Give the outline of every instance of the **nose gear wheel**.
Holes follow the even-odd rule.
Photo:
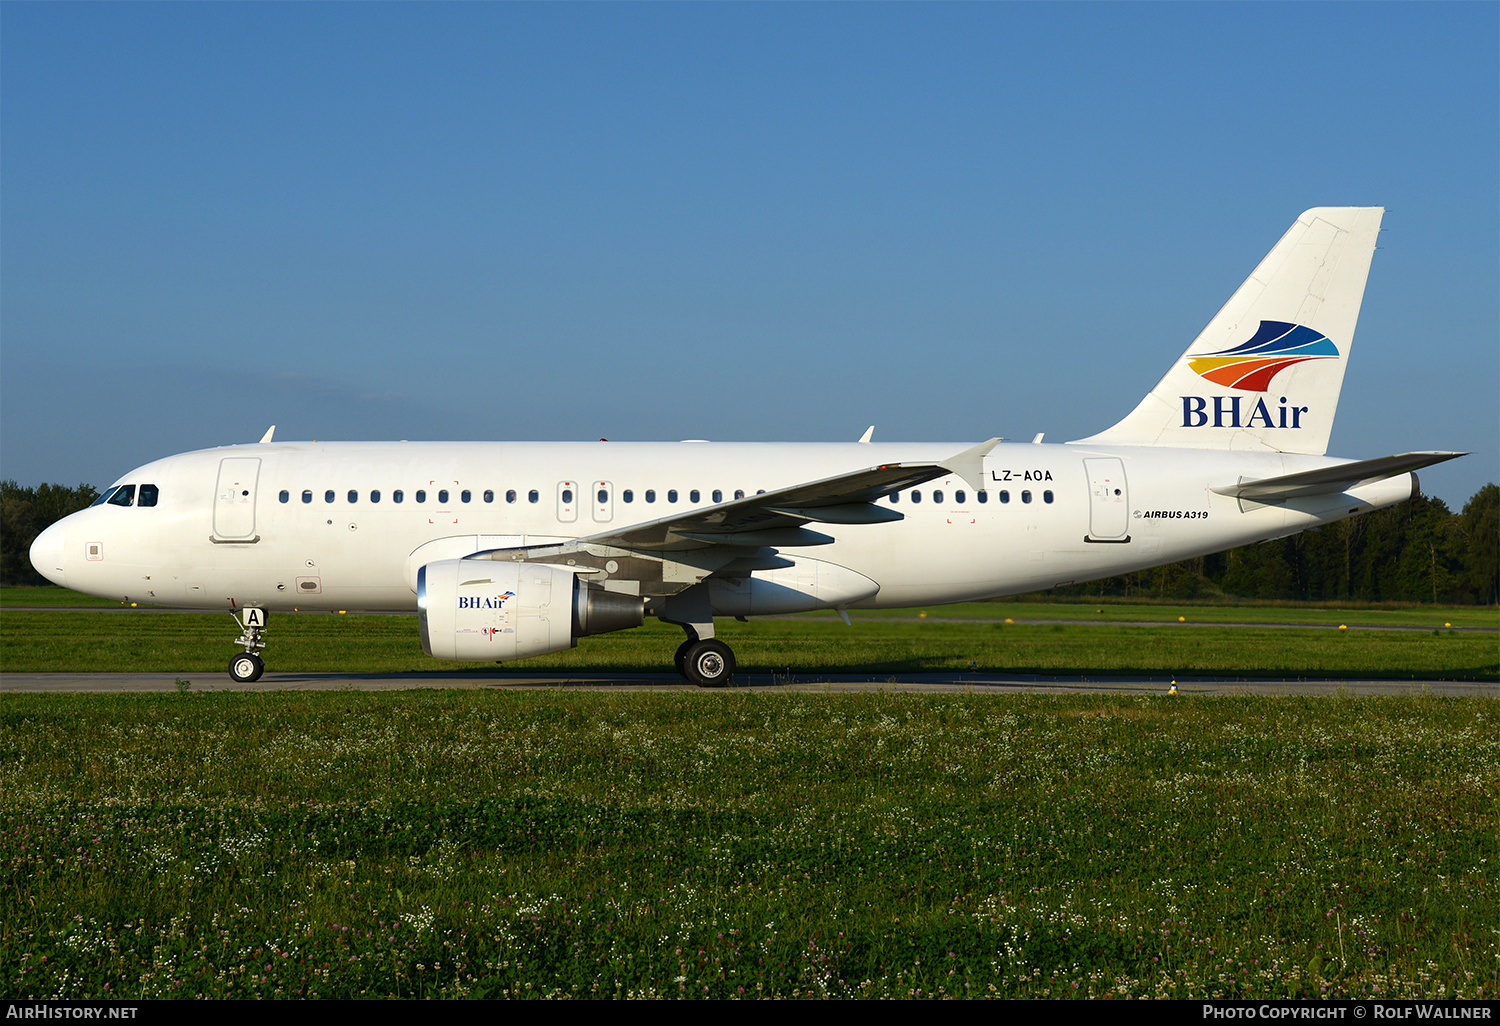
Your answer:
[[[268,621],[268,615],[265,610],[257,608],[245,608],[241,615],[231,614],[241,631],[241,636],[234,642],[244,648],[243,652],[235,656],[230,662],[228,669],[229,676],[238,683],[251,683],[259,679],[265,671],[264,663],[258,653],[266,647],[262,636]]]
[[[259,679],[264,671],[263,661],[256,655],[250,652],[244,652],[234,657],[229,664],[229,674],[234,681],[241,683],[250,683]]]

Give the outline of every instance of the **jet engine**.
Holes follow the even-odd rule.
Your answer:
[[[550,653],[574,647],[579,637],[641,626],[644,620],[644,602],[639,596],[610,592],[584,582],[569,570],[544,564],[508,563],[469,559],[435,561],[420,568],[417,578],[419,619],[424,652],[436,658],[471,661],[505,661]]]

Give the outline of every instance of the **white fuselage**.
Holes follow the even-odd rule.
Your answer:
[[[155,485],[155,505],[95,505],[50,527],[32,551],[37,570],[69,588],[126,601],[191,608],[416,609],[416,571],[423,564],[482,551],[570,540],[707,506],[745,496],[888,463],[944,461],[962,444],[681,443],[398,443],[264,443],[190,452],[148,464],[122,477],[119,484]],[[779,549],[780,556],[844,567],[878,584],[878,593],[854,601],[814,603],[874,608],[961,602],[1102,578],[1283,535],[1403,500],[1413,492],[1411,474],[1333,494],[1263,506],[1213,493],[1210,488],[1345,463],[1320,456],[1127,446],[1000,444],[983,461],[983,488],[954,474],[878,501],[905,516],[900,522],[848,525],[814,524],[833,544]]]

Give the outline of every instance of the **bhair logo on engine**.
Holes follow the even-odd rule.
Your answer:
[[[513,592],[507,591],[499,595],[493,596],[458,596],[458,609],[498,609],[502,608],[506,600],[515,597]]]
[[[1266,392],[1277,375],[1288,368],[1305,362],[1340,358],[1339,350],[1327,336],[1309,327],[1288,322],[1262,320],[1252,339],[1229,349],[1187,358],[1190,369],[1207,381],[1242,392]],[[1301,415],[1310,411],[1308,406],[1289,405],[1286,397],[1281,397],[1276,407],[1268,406],[1264,397],[1255,400],[1237,395],[1183,396],[1183,427],[1284,428],[1301,429]]]

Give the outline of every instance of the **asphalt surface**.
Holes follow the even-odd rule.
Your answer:
[[[1359,680],[1204,677],[1081,676],[1022,675],[997,672],[882,674],[739,674],[730,687],[719,691],[699,689],[672,674],[594,672],[588,673],[489,672],[483,673],[268,673],[253,684],[238,684],[223,673],[0,673],[0,692],[65,693],[116,693],[317,690],[498,689],[539,689],[609,691],[684,691],[711,695],[739,690],[809,693],[897,692],[1009,694],[1028,693],[1146,695],[1169,694],[1174,683],[1178,694],[1235,695],[1431,695],[1500,698],[1500,684],[1426,680]]]

